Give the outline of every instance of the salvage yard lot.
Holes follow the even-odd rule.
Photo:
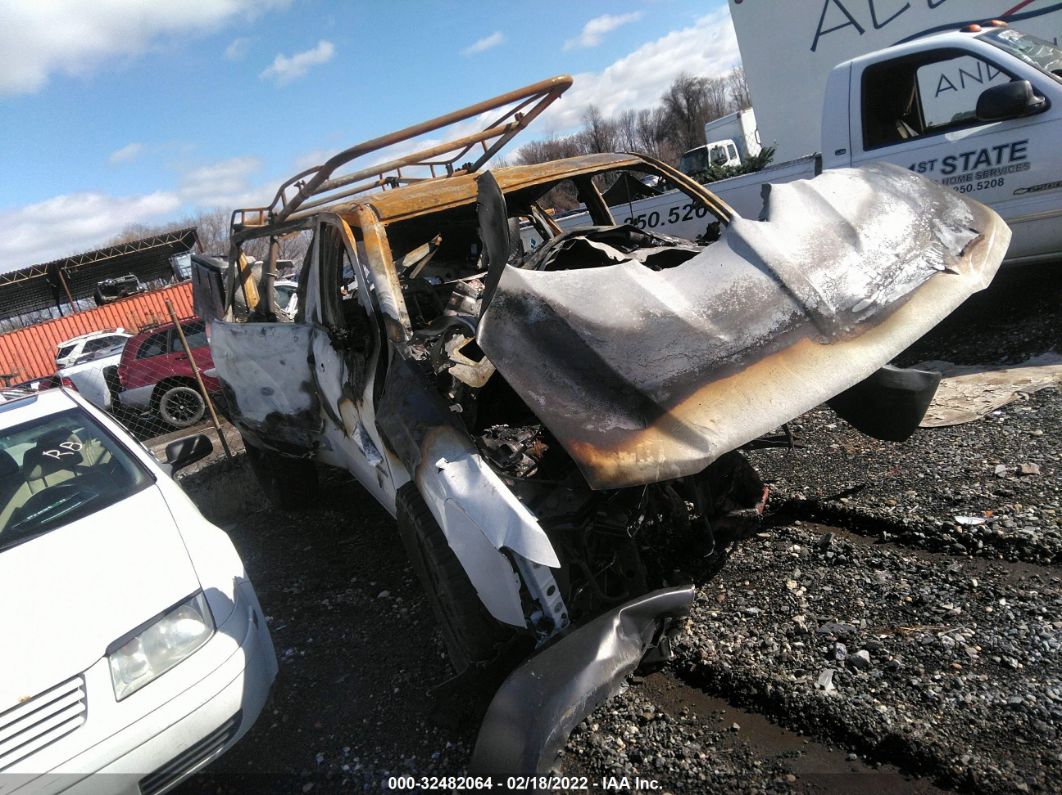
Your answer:
[[[885,444],[860,435],[823,408],[795,422],[798,449],[757,451],[750,457],[772,486],[771,512],[761,534],[741,544],[719,570],[704,563],[686,566],[699,591],[672,663],[659,673],[634,677],[627,691],[594,712],[574,733],[560,761],[561,770],[588,775],[594,792],[605,775],[656,779],[664,791],[844,791],[871,786],[891,792],[925,792],[939,787],[998,792],[1062,789],[1062,582],[1058,565],[1062,557],[1062,391],[1048,388],[972,424],[921,431],[903,445]],[[360,791],[385,789],[388,775],[458,775],[464,771],[477,730],[473,691],[446,683],[449,669],[431,614],[405,558],[391,518],[355,485],[338,477],[329,482],[319,508],[301,515],[264,511],[249,472],[239,460],[215,465],[185,481],[234,537],[269,619],[281,667],[271,705],[241,744],[181,789],[183,793]],[[929,358],[965,363],[1018,362],[1060,346],[1062,275],[1056,266],[1002,273],[988,293],[976,297],[902,358],[904,365]],[[234,498],[219,507],[218,484]],[[956,517],[979,517],[981,524],[961,523]]]

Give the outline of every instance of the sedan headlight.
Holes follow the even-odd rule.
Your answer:
[[[107,653],[116,700],[120,700],[144,686],[192,654],[212,636],[215,630],[214,621],[203,593],[199,592],[186,601],[167,611],[164,615],[116,642]]]

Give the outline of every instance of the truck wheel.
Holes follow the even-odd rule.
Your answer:
[[[494,619],[483,605],[460,563],[450,547],[441,529],[413,483],[408,483],[399,490],[396,496],[397,512],[396,517],[402,542],[439,624],[452,666],[458,674],[463,673],[468,667],[491,660],[498,654],[498,649],[514,634],[514,630]]]
[[[204,415],[206,408],[204,399],[197,389],[186,384],[176,383],[165,386],[159,395],[157,403],[157,410],[160,417],[167,423],[176,428],[187,428],[199,422]]]
[[[316,466],[311,460],[285,456],[253,446],[245,441],[245,447],[248,460],[263,492],[273,507],[282,510],[301,510],[307,508],[315,501],[318,494],[318,478]]]

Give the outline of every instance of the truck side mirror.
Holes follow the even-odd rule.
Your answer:
[[[976,108],[976,118],[981,121],[997,121],[1031,115],[1047,108],[1047,99],[1035,93],[1029,80],[1018,80],[991,87],[980,94]]]

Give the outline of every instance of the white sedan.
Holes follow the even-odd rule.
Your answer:
[[[0,405],[0,759],[0,792],[101,792],[152,795],[166,791],[225,751],[247,731],[262,710],[278,668],[262,609],[229,536],[205,520],[169,473],[210,453],[210,441],[203,436],[180,440],[167,447],[167,463],[160,464],[118,424],[73,393],[57,389]]]

